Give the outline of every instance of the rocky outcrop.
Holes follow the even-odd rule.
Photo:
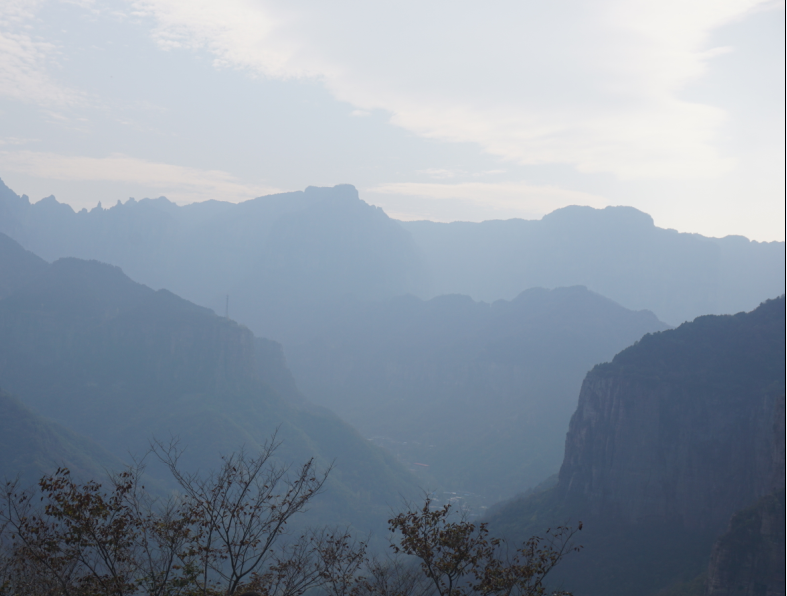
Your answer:
[[[617,356],[612,363],[598,366],[586,376],[566,440],[566,451],[557,486],[571,502],[581,502],[588,514],[631,524],[654,521],[677,523],[688,528],[722,528],[734,512],[750,505],[773,489],[774,475],[784,466],[778,462],[776,444],[784,444],[775,431],[775,415],[784,377],[784,298],[767,302],[754,312],[730,317],[703,317],[678,329],[650,335]]]
[[[725,534],[717,540],[714,546],[708,571],[707,596],[785,596],[785,491],[783,489],[759,500],[757,504],[734,515]]]
[[[733,515],[726,533],[718,539],[714,545],[708,570],[707,596],[784,596],[786,592],[785,577],[785,478],[785,396],[782,392],[776,399],[774,416],[772,461],[773,465],[772,484],[773,492],[760,499],[756,504]]]
[[[774,443],[773,433],[766,432],[773,426],[774,394],[753,391],[725,401],[715,389],[624,377],[602,369],[589,374],[584,382],[566,441],[566,453],[559,480],[571,498],[581,498],[590,514],[618,519],[630,523],[658,520],[677,522],[689,527],[718,527],[726,523],[730,515],[768,492],[775,464],[770,456]]]

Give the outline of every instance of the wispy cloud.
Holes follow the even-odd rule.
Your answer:
[[[41,0],[8,0],[0,3],[0,96],[19,101],[41,106],[50,109],[55,109],[85,104],[87,97],[85,93],[58,82],[52,75],[51,70],[57,63],[59,51],[56,45],[48,41],[43,41],[30,35],[30,23],[35,20],[36,14],[45,3]]]
[[[243,183],[229,173],[218,170],[204,170],[163,163],[158,163],[118,154],[100,158],[81,156],[66,156],[52,153],[25,151],[0,151],[0,171],[9,172],[53,180],[72,181],[104,181],[128,183],[153,189],[156,195],[166,195],[169,199],[179,203],[190,203],[213,199],[236,202],[281,191],[268,186]]]
[[[394,123],[423,136],[446,141],[479,143],[486,151],[522,164],[565,163],[585,172],[611,172],[623,179],[717,176],[734,165],[717,150],[717,134],[726,117],[720,108],[681,99],[683,87],[704,74],[708,61],[720,52],[705,46],[712,30],[766,4],[759,0],[609,0],[550,3],[499,2],[494,5],[437,1],[428,4],[407,0],[393,4],[370,3],[362,5],[347,0],[310,4],[307,8],[280,1],[137,0],[136,10],[155,19],[155,37],[164,48],[204,48],[213,53],[217,64],[276,78],[313,77],[322,80],[335,97],[362,111],[387,110]]]

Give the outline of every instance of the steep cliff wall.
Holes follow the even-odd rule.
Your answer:
[[[684,386],[623,377],[602,369],[588,375],[581,390],[578,408],[572,420],[566,443],[566,454],[560,474],[560,483],[570,498],[582,498],[589,514],[617,518],[630,523],[651,520],[676,521],[690,527],[717,527],[727,522],[731,513],[753,502],[769,490],[774,464],[771,458],[774,436],[769,430],[773,425],[774,394],[753,389],[730,400],[712,388]]]
[[[785,596],[785,491],[783,489],[760,499],[757,504],[734,515],[730,522],[728,531],[714,544],[708,571],[707,596]]]
[[[773,492],[760,499],[756,504],[733,515],[726,533],[719,538],[714,545],[708,569],[707,596],[784,596],[787,591],[785,575],[785,396],[783,392],[776,400],[774,416],[772,461],[774,470],[771,479]]]
[[[777,463],[774,459],[774,414],[784,377],[784,298],[767,302],[754,312],[730,317],[703,317],[678,329],[648,336],[616,357],[611,364],[598,366],[586,376],[566,440],[566,451],[558,486],[570,501],[582,501],[587,513],[628,523],[659,520],[679,523],[687,527],[712,528],[724,526],[731,515],[771,491]]]
[[[783,556],[771,549],[779,543],[775,529],[779,524],[768,505],[775,489],[784,491],[785,298],[767,301],[754,311],[730,316],[705,316],[674,329],[647,336],[586,375],[566,439],[566,452],[556,486],[541,493],[516,500],[498,509],[490,520],[492,529],[519,540],[567,520],[583,520],[585,527],[578,539],[586,548],[558,569],[553,580],[578,596],[648,596],[677,585],[700,585],[694,580],[707,570],[714,541],[729,528],[730,536],[717,542],[709,578],[729,591],[712,592],[712,596],[779,594],[779,591],[757,592],[757,574],[774,571],[770,561],[781,557],[781,565],[775,572],[784,581]],[[737,515],[730,525],[730,517],[762,500],[761,506]],[[728,564],[733,560],[741,562],[736,572]]]

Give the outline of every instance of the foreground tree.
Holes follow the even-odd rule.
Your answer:
[[[273,548],[284,533],[288,521],[321,490],[328,472],[318,473],[311,459],[294,472],[272,460],[279,443],[273,439],[253,457],[242,451],[224,458],[218,471],[205,477],[184,472],[177,464],[181,452],[173,445],[157,445],[154,451],[168,467],[183,493],[164,502],[151,496],[140,483],[143,468],[139,466],[112,477],[108,489],[93,481],[80,483],[74,481],[64,468],[40,480],[35,491],[19,491],[15,483],[7,484],[0,513],[1,541],[6,554],[2,567],[5,575],[0,585],[6,594],[118,595],[142,593],[158,596],[185,594],[234,594],[242,584],[269,567],[280,563]]]
[[[421,510],[412,509],[398,515],[389,521],[390,528],[402,534],[399,543],[392,545],[394,552],[414,556],[419,560],[422,573],[430,580],[438,596],[467,596],[474,593],[489,596],[535,596],[545,594],[544,580],[551,570],[569,553],[581,549],[572,544],[572,538],[582,527],[581,522],[576,529],[561,526],[554,531],[548,529],[545,537],[533,537],[512,553],[508,551],[507,545],[502,539],[489,537],[486,523],[476,525],[466,520],[450,521],[450,505],[434,509],[431,500],[427,497]],[[556,596],[567,592],[552,592]]]
[[[218,472],[204,476],[185,473],[179,465],[180,451],[173,445],[157,445],[155,451],[180,487],[180,494],[167,500],[156,499],[140,484],[141,466],[113,476],[107,489],[95,482],[78,483],[65,468],[41,479],[35,491],[20,491],[14,483],[6,484],[0,516],[0,596],[122,596],[144,594],[155,596],[230,596],[250,590],[265,596],[300,596],[313,589],[330,596],[534,596],[546,594],[543,578],[574,548],[569,541],[576,531],[562,528],[544,538],[533,538],[509,555],[503,541],[489,537],[486,525],[451,519],[449,505],[436,510],[428,497],[422,508],[411,508],[388,521],[395,536],[390,557],[369,557],[367,544],[354,538],[348,530],[316,529],[294,538],[285,532],[288,522],[322,490],[328,472],[317,473],[313,460],[294,470],[276,463],[273,456],[278,446],[274,439],[253,456],[242,451],[224,458]]]
[[[292,516],[301,511],[322,488],[329,472],[317,473],[313,460],[309,460],[293,474],[287,466],[274,463],[273,456],[279,445],[275,439],[265,445],[257,457],[250,457],[243,451],[224,457],[219,471],[206,477],[184,473],[177,464],[180,453],[174,445],[164,447],[159,444],[156,451],[186,495],[183,519],[187,520],[189,533],[183,558],[192,566],[197,565],[199,572],[190,577],[204,594],[220,587],[227,594],[234,594],[239,587],[262,569],[273,559],[274,547]]]

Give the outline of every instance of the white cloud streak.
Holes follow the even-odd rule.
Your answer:
[[[232,202],[240,202],[259,196],[280,192],[278,189],[262,185],[252,185],[243,183],[229,173],[218,170],[204,170],[163,163],[152,162],[118,154],[100,158],[81,156],[66,156],[53,153],[25,151],[0,152],[0,167],[2,171],[55,180],[90,182],[122,182],[155,189],[156,194],[164,194],[172,201],[183,204],[213,199]]]
[[[134,4],[139,13],[155,18],[155,38],[166,48],[207,48],[220,66],[232,67],[275,78],[310,77],[321,79],[334,96],[362,111],[388,110],[394,123],[422,136],[446,141],[478,143],[485,151],[522,164],[565,163],[585,172],[610,172],[623,179],[652,178],[717,177],[735,164],[716,149],[717,132],[725,121],[725,113],[716,107],[682,100],[681,91],[705,72],[708,60],[723,50],[706,47],[709,32],[763,5],[762,0],[563,0],[547,3],[497,1],[485,4],[442,0],[427,3],[404,0],[393,3],[360,3],[352,1],[287,3],[276,0],[138,0]]]

